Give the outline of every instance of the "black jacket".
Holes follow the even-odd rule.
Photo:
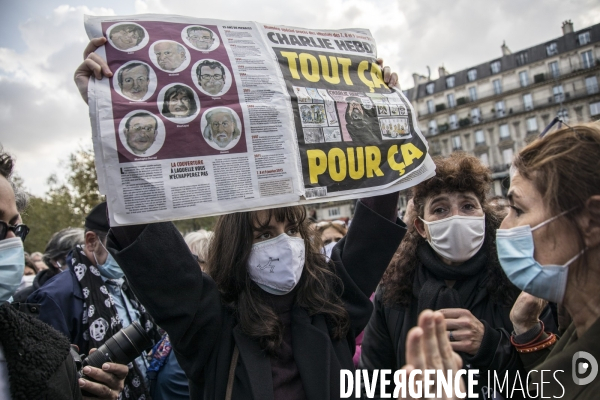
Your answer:
[[[512,306],[503,306],[492,301],[486,289],[487,278],[480,282],[472,301],[471,307],[466,307],[485,327],[484,335],[478,352],[474,355],[461,354],[464,369],[479,369],[478,383],[475,393],[484,399],[488,398],[488,371],[494,372],[503,379],[506,371],[510,373],[509,382],[514,382],[514,377],[519,370],[522,376],[523,368],[520,357],[510,342],[510,337],[513,327],[509,317]],[[374,311],[364,333],[359,368],[371,371],[375,369],[387,369],[396,370],[402,368],[406,364],[405,353],[407,331],[417,325],[418,316],[417,299],[414,295],[409,308],[384,305],[383,298],[384,291],[378,287],[374,301]],[[542,315],[547,331],[557,331],[549,306]]]
[[[27,302],[27,298],[35,291],[41,287],[46,283],[52,278],[60,273],[60,271],[54,270],[49,268],[41,271],[37,274],[31,286],[24,288],[16,293],[13,297],[13,301],[17,303],[23,303]]]
[[[190,381],[191,398],[218,399],[224,399],[234,345],[238,347],[240,354],[235,373],[232,399],[273,399],[272,373],[270,359],[260,348],[258,343],[243,333],[234,316],[221,302],[220,294],[211,278],[201,272],[178,231],[170,223],[159,223],[147,226],[134,243],[123,249],[118,249],[114,234],[109,235],[108,247],[125,273],[138,297],[159,325],[169,333],[178,360]],[[336,267],[336,272],[344,284],[343,300],[350,317],[351,328],[345,340],[333,341],[330,337],[325,317],[319,314],[311,316],[303,309],[296,307],[292,310],[292,328],[294,358],[300,373],[307,399],[318,400],[339,399],[340,369],[354,369],[352,358],[355,348],[355,338],[362,330],[370,318],[372,305],[369,299],[406,231],[403,226],[390,222],[359,202],[353,222],[346,237],[339,242],[333,250],[332,259]]]

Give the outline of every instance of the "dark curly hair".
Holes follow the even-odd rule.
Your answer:
[[[496,209],[488,204],[487,197],[492,180],[490,170],[482,164],[478,158],[461,152],[452,154],[446,158],[438,158],[434,159],[436,166],[436,176],[419,184],[413,188],[413,198],[416,216],[423,218],[426,199],[444,192],[472,192],[477,198],[482,206],[485,216],[485,233],[484,246],[488,255],[487,267],[489,279],[487,286],[487,290],[494,302],[506,305],[512,304],[520,292],[508,279],[502,269],[498,260],[496,248],[495,234],[501,223],[502,219]],[[413,284],[416,271],[421,263],[417,255],[417,247],[426,240],[420,236],[412,223],[406,235],[382,278],[381,285],[384,292],[384,303],[389,306],[396,306],[407,307],[411,304]]]

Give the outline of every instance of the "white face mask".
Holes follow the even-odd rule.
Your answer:
[[[474,256],[482,247],[485,237],[485,216],[478,217],[462,216],[456,215],[442,220],[427,222],[420,218],[428,228],[430,236],[429,243],[437,254],[453,262],[464,262]]]
[[[284,233],[274,238],[254,244],[252,247],[247,267],[251,279],[260,287],[269,293],[274,294],[281,295],[289,293],[295,287],[299,281],[302,273],[305,261],[305,248],[304,239],[297,237],[291,237]]]
[[[32,286],[33,282],[35,278],[35,275],[23,275],[22,279],[21,277],[21,282],[17,290],[17,292],[25,288]]]

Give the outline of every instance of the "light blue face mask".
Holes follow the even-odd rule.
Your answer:
[[[101,241],[100,242],[101,246],[107,251],[107,257],[106,261],[102,264],[99,263],[96,257],[95,253],[93,253],[98,268],[102,276],[108,279],[118,279],[122,278],[124,274],[122,270],[116,261],[108,251]]]
[[[0,304],[10,300],[18,288],[22,278],[25,264],[23,243],[20,237],[13,237],[15,238],[5,239],[0,241]]]
[[[562,303],[566,289],[569,265],[573,263],[583,252],[583,250],[572,258],[564,265],[542,265],[534,259],[534,243],[532,232],[571,211],[568,210],[539,224],[532,228],[528,225],[507,229],[497,229],[496,244],[499,261],[504,271],[511,282],[520,289],[534,296],[556,303]]]

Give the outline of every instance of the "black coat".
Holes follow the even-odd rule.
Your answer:
[[[512,305],[502,305],[493,301],[486,289],[488,278],[480,280],[474,294],[470,298],[470,303],[462,308],[468,309],[484,326],[485,330],[479,350],[475,355],[461,354],[464,369],[478,369],[480,377],[475,392],[481,398],[486,399],[488,391],[487,384],[487,371],[494,371],[503,378],[506,370],[513,377],[517,371],[524,372],[520,357],[510,342],[510,336],[513,329],[509,316]],[[374,311],[364,333],[359,368],[371,371],[375,369],[387,369],[396,370],[402,368],[406,363],[405,354],[407,333],[413,327],[417,325],[419,312],[417,305],[418,301],[414,292],[410,307],[390,306],[384,304],[383,299],[384,291],[378,287],[374,301]],[[556,331],[556,326],[549,307],[546,307],[542,317],[546,325],[546,331]],[[515,379],[509,378],[510,383]],[[418,268],[424,268],[421,264]]]
[[[159,325],[169,333],[177,359],[190,380],[191,398],[217,399],[224,400],[231,359],[236,344],[240,353],[236,369],[232,399],[273,399],[272,373],[269,356],[261,350],[258,343],[243,333],[234,315],[223,305],[215,283],[208,275],[202,273],[178,231],[170,223],[159,223],[147,226],[134,243],[123,249],[117,249],[114,234],[109,235],[109,249],[125,273],[138,297]],[[336,272],[344,284],[343,300],[350,317],[350,331],[345,339],[335,341],[330,338],[325,317],[319,314],[312,316],[299,307],[293,307],[291,324],[294,356],[308,400],[339,399],[340,369],[354,369],[352,358],[355,347],[355,338],[362,330],[370,318],[373,306],[369,299],[405,233],[405,228],[382,217],[359,202],[353,222],[346,237],[337,244],[332,253],[332,259],[336,266]]]

